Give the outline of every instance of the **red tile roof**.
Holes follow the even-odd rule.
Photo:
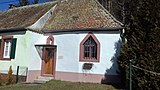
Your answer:
[[[56,4],[52,2],[53,3],[49,2],[51,3],[39,4],[33,5],[21,7],[12,9],[5,11],[3,11],[0,15],[0,30],[10,29],[14,29],[13,30],[17,28],[25,28],[33,24],[34,23],[52,7]]]
[[[118,21],[107,11],[101,6],[97,0],[62,0],[58,5],[53,13],[53,14],[47,22],[44,27],[43,30],[64,30],[77,29],[94,28],[110,28],[121,27],[122,24]]]
[[[4,11],[0,11],[0,15],[2,12]]]

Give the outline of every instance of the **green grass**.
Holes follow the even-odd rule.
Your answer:
[[[109,85],[98,84],[84,83],[77,83],[69,82],[54,80],[52,80],[44,84],[30,86],[25,84],[19,84],[4,86],[0,86],[0,90],[114,90],[115,88],[113,86]]]

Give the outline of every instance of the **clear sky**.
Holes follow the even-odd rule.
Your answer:
[[[0,0],[0,11],[3,11],[8,9],[10,3],[11,4],[16,4],[20,1],[18,0]],[[40,3],[50,1],[48,0],[39,0]],[[28,0],[32,2],[34,1],[32,0]]]
[[[0,10],[7,10],[9,6],[9,4],[15,4],[19,2],[18,0],[0,0]]]

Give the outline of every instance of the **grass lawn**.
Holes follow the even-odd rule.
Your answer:
[[[113,86],[109,85],[98,84],[84,83],[77,83],[69,82],[54,80],[52,80],[44,84],[34,85],[18,84],[11,85],[5,86],[0,86],[0,90],[114,90],[115,88]]]

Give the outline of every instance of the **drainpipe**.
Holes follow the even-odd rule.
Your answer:
[[[122,29],[120,35],[122,41],[122,45],[124,45],[126,42],[126,40],[124,36],[125,30],[126,29]]]
[[[129,60],[129,90],[132,90],[132,60]]]

